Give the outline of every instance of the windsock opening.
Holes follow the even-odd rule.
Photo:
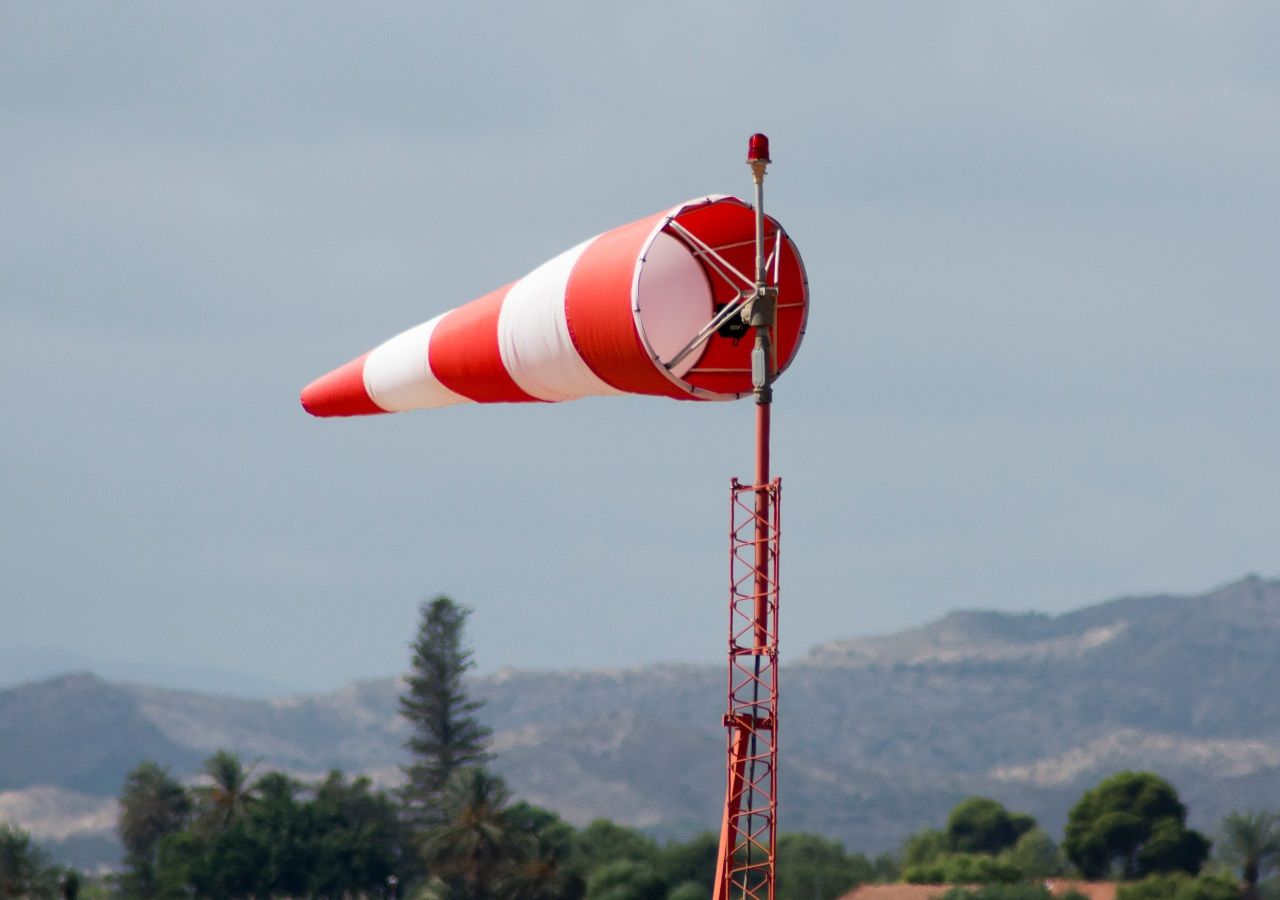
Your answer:
[[[659,232],[646,252],[640,266],[636,290],[635,313],[640,330],[657,360],[672,360],[713,317],[714,296],[707,274],[686,245],[666,232]],[[701,355],[701,347],[699,352],[688,356],[670,369],[673,375],[682,376],[694,367]]]
[[[718,329],[690,355],[680,360],[678,354],[711,320],[715,313],[753,290],[755,277],[755,213],[751,206],[733,197],[716,197],[683,205],[664,218],[640,266],[635,299],[637,327],[656,365],[691,399],[735,399],[752,393],[750,355],[753,342],[745,329],[729,327]],[[803,265],[795,246],[775,220],[765,216],[766,271],[770,282],[779,288],[777,315],[772,341],[776,374],[787,369],[804,335],[808,308],[808,285]],[[689,306],[683,319],[669,312],[673,300],[657,304],[654,316],[648,313],[667,284],[649,286],[647,271],[652,255],[660,246],[659,261],[664,269],[681,271],[679,292]],[[710,298],[698,291],[684,261],[691,260],[698,268]],[[679,267],[674,262],[677,247],[685,252]]]

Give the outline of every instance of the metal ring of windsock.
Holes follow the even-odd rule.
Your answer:
[[[751,342],[740,312],[755,291],[755,210],[734,197],[712,196],[684,203],[594,237],[544,263],[523,278],[406,331],[308,385],[301,394],[302,406],[315,417],[348,416],[442,407],[463,402],[555,402],[600,395],[639,394],[698,400],[733,400],[752,393]],[[770,367],[776,375],[789,365],[803,336],[808,310],[807,278],[797,248],[774,219],[765,216],[766,268],[778,291]]]

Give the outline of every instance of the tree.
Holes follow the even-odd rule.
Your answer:
[[[281,772],[269,772],[256,781],[253,787],[254,800],[251,806],[236,819],[235,839],[243,841],[245,847],[253,846],[257,852],[244,855],[261,859],[257,873],[258,891],[289,896],[298,896],[308,893],[318,863],[316,850],[319,834],[312,806],[299,799],[303,785]]]
[[[59,896],[65,900],[78,900],[81,888],[81,876],[75,869],[64,867],[55,870],[54,882],[57,887]]]
[[[204,762],[205,772],[211,783],[195,790],[200,803],[199,817],[203,826],[215,832],[223,830],[243,818],[256,799],[249,781],[253,768],[246,769],[237,754],[226,750],[220,750]]]
[[[1122,879],[1135,879],[1151,874],[1177,872],[1198,873],[1208,855],[1210,843],[1203,835],[1185,827],[1186,809],[1169,783],[1153,773],[1125,771],[1109,777],[1082,796],[1069,812],[1063,848],[1070,859],[1087,878],[1104,878],[1117,863]]]
[[[904,842],[902,850],[902,865],[907,867],[930,863],[939,856],[947,852],[947,838],[945,833],[936,829],[926,828],[909,836]]]
[[[972,854],[956,853],[939,855],[932,862],[905,867],[902,876],[904,882],[920,884],[1011,884],[1025,880],[1025,875],[1019,868],[1006,860],[985,854]]]
[[[54,872],[50,869],[48,856],[32,843],[28,832],[0,822],[0,898],[52,897]]]
[[[310,893],[321,896],[365,895],[376,896],[395,869],[399,854],[400,830],[395,803],[385,793],[373,790],[370,778],[361,776],[348,783],[341,772],[334,770],[317,787],[308,811],[312,834]]]
[[[874,872],[871,863],[861,854],[848,854],[839,842],[816,834],[794,832],[781,835],[777,841],[776,869],[777,875],[777,896],[783,900],[828,900],[845,895],[859,884],[873,880]]]
[[[650,863],[632,859],[621,858],[604,864],[592,870],[587,880],[586,900],[664,900],[667,894],[667,886]]]
[[[578,832],[577,838],[578,850],[588,874],[599,867],[621,859],[642,862],[651,866],[656,865],[659,853],[656,841],[638,831],[615,823],[610,820],[601,818],[592,821],[587,827]]]
[[[1152,875],[1122,886],[1117,890],[1117,900],[1238,900],[1241,896],[1240,889],[1229,876],[1222,873],[1193,877],[1184,873]]]
[[[450,779],[441,798],[442,821],[428,833],[425,845],[426,861],[432,873],[446,888],[442,895],[452,898],[475,900],[491,898],[515,861],[521,857],[521,841],[510,825],[505,809],[510,794],[501,778],[477,766],[457,770]]]
[[[1000,854],[1001,859],[1014,865],[1029,879],[1042,879],[1062,875],[1065,869],[1065,864],[1058,847],[1043,829],[1036,827],[1022,835],[1015,845]]]
[[[505,815],[519,852],[501,881],[500,893],[515,900],[581,900],[585,893],[585,881],[574,865],[575,841],[574,829],[552,812],[521,801],[508,808]]]
[[[1012,813],[1001,804],[993,799],[982,797],[971,797],[955,805],[948,818],[945,831],[948,848],[953,852],[996,854],[1014,845],[1021,836],[1035,827],[1035,820],[1026,814]]]
[[[670,885],[682,888],[685,894],[691,892],[682,886],[689,882],[699,885],[708,895],[713,884],[719,855],[719,835],[710,831],[705,831],[684,842],[671,841],[663,845],[658,851],[655,863],[655,871]]]
[[[1247,900],[1256,900],[1259,895],[1259,879],[1274,865],[1280,862],[1280,817],[1271,813],[1250,811],[1246,812],[1234,812],[1225,817],[1220,826],[1219,852],[1223,861],[1240,869],[1245,889],[1244,896]]]
[[[482,765],[489,759],[484,747],[490,732],[475,717],[483,702],[467,699],[462,678],[474,665],[471,653],[464,645],[463,632],[470,610],[441,595],[420,605],[420,624],[414,644],[411,671],[406,679],[407,691],[400,699],[400,710],[413,731],[406,745],[415,760],[405,768],[406,782],[400,794],[410,822],[422,826],[435,822],[434,811],[452,774],[465,767]]]
[[[992,884],[976,888],[953,887],[940,896],[937,900],[1088,900],[1082,894],[1071,891],[1057,899],[1044,884]]]
[[[379,895],[398,857],[399,822],[395,805],[386,794],[372,791],[369,780],[361,777],[350,783],[337,771],[311,788],[279,772],[267,772],[251,787],[254,799],[218,829],[202,822],[161,840],[156,867],[156,895],[185,896],[192,892],[207,897],[288,896],[337,897]],[[237,792],[248,795],[242,785]]]
[[[1025,814],[1012,812],[997,801],[983,797],[971,797],[957,804],[950,813],[944,830],[925,829],[910,836],[903,845],[902,854],[903,879],[920,883],[955,882],[988,883],[1016,880],[1020,877],[1034,877],[1050,874],[1060,868],[1057,849],[1031,817]],[[872,876],[882,875],[873,869]]]
[[[689,880],[679,883],[668,895],[667,900],[711,900],[712,894],[709,886],[701,882]]]
[[[120,812],[117,829],[126,852],[125,862],[130,870],[124,881],[130,893],[143,897],[155,894],[155,870],[158,848],[165,837],[181,830],[186,824],[192,809],[191,799],[184,787],[169,775],[168,770],[148,760],[140,764],[127,774],[120,799]]]

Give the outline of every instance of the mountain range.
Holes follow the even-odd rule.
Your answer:
[[[1211,832],[1222,815],[1233,809],[1280,806],[1280,581],[1252,576],[1203,594],[1126,597],[1058,616],[963,611],[899,634],[828,642],[782,668],[780,815],[783,829],[819,831],[867,853],[895,848],[910,831],[941,825],[952,804],[973,793],[995,797],[1060,834],[1068,809],[1081,792],[1109,773],[1126,767],[1156,770],[1174,782],[1191,811],[1192,823]],[[126,772],[144,758],[154,760],[187,778],[213,750],[228,748],[259,764],[313,779],[336,767],[391,786],[398,778],[407,730],[397,711],[398,680],[361,681],[329,694],[265,701],[118,683],[88,673],[63,675],[0,690],[0,820],[16,821],[67,862],[91,866],[115,860],[114,801]],[[494,767],[523,799],[555,809],[577,824],[602,815],[661,836],[681,837],[718,825],[724,778],[724,672],[713,666],[659,665],[618,671],[543,672],[504,670],[469,682],[470,694],[486,701],[481,716],[493,730]]]

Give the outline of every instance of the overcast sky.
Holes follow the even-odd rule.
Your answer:
[[[1124,593],[1194,592],[1249,573],[1280,574],[1280,62],[1280,7],[1266,3],[706,3],[0,4],[0,647],[48,648],[135,664],[216,668],[300,690],[403,670],[420,600],[443,591],[475,609],[469,631],[481,669],[619,667],[663,660],[719,662],[725,645],[727,482],[750,472],[751,406],[615,397],[553,406],[474,406],[357,420],[312,420],[296,402],[303,384],[398,332],[513,279],[590,235],[702,193],[748,193],[745,138],[759,129],[774,143],[766,204],[795,238],[809,271],[813,301],[805,345],[777,387],[775,468],[784,481],[783,655],[794,660],[820,640],[902,629],[956,608],[1061,611]]]

